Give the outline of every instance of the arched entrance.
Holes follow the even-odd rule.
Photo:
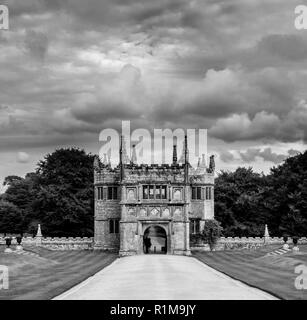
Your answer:
[[[165,230],[163,227],[156,225],[152,225],[147,228],[144,232],[143,241],[143,245],[144,253],[157,254],[166,254],[167,252],[167,235]]]

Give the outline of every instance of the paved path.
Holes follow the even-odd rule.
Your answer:
[[[142,255],[116,259],[113,263],[90,278],[57,297],[55,299],[66,300],[77,300],[98,299],[111,300],[109,299],[120,300],[126,299],[133,300],[161,300],[168,299],[172,300],[205,299],[233,299],[248,300],[252,299],[259,300],[275,299],[274,297],[260,290],[250,287],[223,274],[211,268],[192,257],[164,255]]]

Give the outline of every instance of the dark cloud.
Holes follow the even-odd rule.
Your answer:
[[[232,154],[230,151],[226,150],[222,151],[220,153],[220,158],[223,162],[227,163],[229,162],[233,162],[234,158],[233,152]]]
[[[257,53],[264,54],[271,54],[273,57],[287,60],[296,61],[301,61],[307,59],[307,43],[306,38],[301,36],[290,34],[285,35],[281,34],[277,35],[270,35],[262,38],[258,45]]]
[[[25,41],[24,46],[25,44],[25,48],[29,53],[31,57],[39,61],[43,61],[45,57],[48,50],[48,46],[49,44],[47,36],[44,33],[35,31],[34,30],[30,30],[26,32]]]
[[[279,164],[280,163],[290,156],[296,155],[298,151],[292,149],[288,150],[287,154],[279,154],[274,152],[268,147],[261,151],[261,149],[257,148],[250,148],[244,152],[239,152],[241,159],[245,162],[250,163],[248,162],[253,162],[257,160],[257,157],[261,158],[265,161],[272,162],[275,164]]]

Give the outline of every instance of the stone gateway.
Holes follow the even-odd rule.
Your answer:
[[[119,251],[121,256],[150,253],[158,253],[186,255],[190,255],[190,234],[199,233],[203,228],[206,220],[214,218],[214,172],[215,168],[214,157],[211,156],[208,168],[203,154],[196,168],[192,168],[188,160],[187,136],[185,138],[183,154],[178,162],[176,145],[173,150],[173,160],[172,164],[137,165],[135,147],[130,162],[127,155],[123,139],[121,137],[119,165],[113,169],[105,154],[103,161],[96,156],[94,162],[95,210],[95,225],[94,248],[98,249]]]

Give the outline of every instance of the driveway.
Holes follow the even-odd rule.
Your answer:
[[[223,274],[202,263],[193,257],[165,255],[142,255],[127,257],[117,259],[113,263],[90,278],[55,298],[57,300],[86,300],[90,299],[99,300],[162,300],[166,299],[173,300],[186,300],[193,299],[208,300],[215,299],[222,300],[226,299],[237,300],[270,300],[276,298],[263,291],[250,287]]]

